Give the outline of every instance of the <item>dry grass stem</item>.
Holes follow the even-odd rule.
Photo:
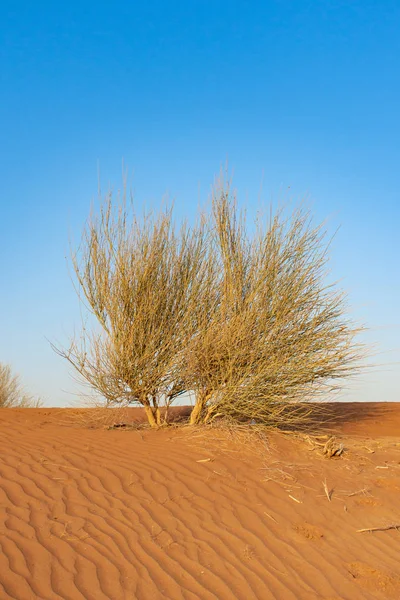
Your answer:
[[[326,480],[323,483],[323,488],[326,496],[329,502],[331,502],[331,501],[333,490],[329,490]]]
[[[268,513],[264,511],[264,513],[265,515],[276,523],[278,523],[278,522],[273,516]]]
[[[289,498],[290,498],[297,503],[301,504],[302,502],[293,496],[289,494]]]
[[[366,528],[358,530],[357,529],[357,533],[378,532],[382,532],[391,530],[395,530],[399,531],[400,529],[400,524],[394,524],[380,527]]]
[[[353,497],[360,494],[365,495],[369,494],[369,490],[366,488],[364,488],[362,489],[351,493],[345,494],[348,497]]]

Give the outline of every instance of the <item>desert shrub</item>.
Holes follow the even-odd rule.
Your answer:
[[[26,394],[21,383],[18,375],[13,374],[10,366],[0,363],[0,408],[39,408],[42,404],[41,399],[36,399],[30,395]]]
[[[87,223],[79,249],[73,255],[73,264],[79,287],[89,309],[96,318],[97,328],[84,328],[80,338],[74,338],[67,349],[57,349],[58,353],[69,361],[84,382],[105,399],[108,405],[137,404],[144,407],[150,426],[161,425],[160,402],[168,407],[185,389],[180,366],[186,345],[185,337],[195,334],[194,307],[199,304],[209,271],[206,267],[207,253],[207,236],[203,222],[191,229],[185,223],[177,231],[173,223],[171,210],[167,209],[155,216],[149,214],[138,220],[131,204],[114,202],[111,193],[102,205],[98,216],[94,215]]]
[[[310,409],[303,402],[317,399],[341,387],[344,379],[359,371],[362,349],[355,339],[360,329],[347,318],[346,296],[335,286],[326,283],[328,241],[322,226],[314,226],[309,211],[299,208],[286,217],[284,210],[279,210],[264,222],[260,219],[249,227],[245,215],[238,210],[235,198],[228,185],[221,183],[214,189],[210,225],[214,257],[218,264],[219,277],[210,294],[218,296],[212,314],[199,321],[198,334],[189,340],[186,356],[184,379],[188,388],[196,391],[196,402],[191,419],[192,423],[208,421],[218,415],[228,416],[238,420],[253,419],[259,422],[276,424],[303,419]]]
[[[356,337],[359,329],[347,316],[346,296],[326,279],[329,242],[322,226],[315,226],[308,211],[300,208],[288,214],[280,210],[249,224],[245,214],[239,211],[231,187],[222,181],[214,187],[211,212],[200,215],[197,225],[176,227],[169,209],[138,219],[130,203],[114,201],[111,194],[87,223],[80,246],[72,256],[80,296],[98,324],[91,328],[85,326],[80,337],[75,337],[68,348],[55,350],[71,363],[81,380],[104,399],[109,406],[137,404],[144,407],[150,426],[161,425],[160,405],[168,406],[184,392],[194,393],[195,403],[190,424],[213,421],[218,416],[228,417],[232,421],[254,420],[261,423],[278,424],[303,419],[309,410],[307,403],[340,388],[344,380],[359,370],[362,351]]]

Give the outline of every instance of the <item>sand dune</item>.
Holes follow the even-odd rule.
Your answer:
[[[345,449],[340,458],[325,458],[323,448],[326,439],[294,434],[272,433],[259,442],[244,434],[232,436],[229,432],[199,431],[177,428],[159,431],[94,428],[83,427],[81,421],[89,412],[51,409],[25,410],[2,409],[0,415],[0,599],[39,600],[142,600],[319,599],[323,600],[400,598],[400,531],[393,530],[359,533],[360,529],[400,524],[400,405],[340,406],[329,425]],[[140,412],[130,412],[131,420],[140,419]],[[96,419],[87,418],[93,427]]]

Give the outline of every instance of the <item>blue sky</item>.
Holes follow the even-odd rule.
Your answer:
[[[103,188],[121,186],[122,160],[128,169],[137,204],[157,208],[165,195],[174,200],[178,214],[191,216],[200,200],[204,201],[221,166],[228,161],[241,201],[250,211],[258,205],[260,193],[264,202],[309,198],[318,219],[329,217],[329,229],[340,227],[332,251],[332,275],[348,290],[354,317],[371,328],[366,337],[379,353],[374,362],[388,363],[357,381],[343,398],[357,400],[399,400],[400,350],[399,282],[400,158],[400,5],[399,1],[222,1],[76,2],[67,2],[3,2],[0,24],[0,129],[1,133],[0,244],[0,361],[12,364],[32,393],[42,396],[48,405],[66,405],[78,389],[63,361],[52,352],[48,340],[65,342],[80,324],[79,306],[68,273],[69,238],[78,236],[97,191],[98,167]]]

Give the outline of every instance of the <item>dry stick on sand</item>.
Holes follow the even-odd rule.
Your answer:
[[[289,494],[289,498],[290,498],[297,503],[300,503],[298,504],[302,503],[302,502],[293,496]]]
[[[400,524],[394,524],[390,525],[381,527],[366,528],[358,530],[357,529],[357,533],[362,533],[371,532],[369,533],[376,532],[382,532],[391,530],[395,530],[399,531],[400,529]]]
[[[362,494],[364,495],[369,494],[369,489],[365,488],[361,488],[363,489],[350,493],[349,493],[344,494],[348,497],[353,497],[357,495]]]
[[[264,514],[276,523],[278,523],[278,522],[273,516],[268,513],[264,511]]]
[[[324,491],[327,497],[329,502],[331,502],[331,498],[333,490],[329,490],[327,485],[326,478],[325,481],[324,480],[323,485]]]

